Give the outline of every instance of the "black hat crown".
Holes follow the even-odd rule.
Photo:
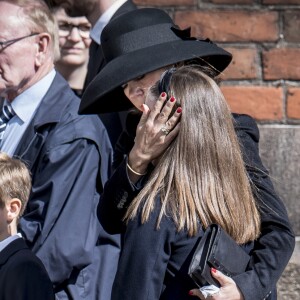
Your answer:
[[[163,10],[152,8],[138,9],[125,13],[110,21],[103,31],[101,37],[101,44],[106,63],[104,67],[87,88],[83,95],[79,111],[82,113],[101,113],[125,110],[132,106],[120,86],[140,76],[167,66],[182,62],[196,59],[218,71],[221,72],[228,66],[232,58],[231,54],[208,40],[199,40],[190,37],[190,30],[180,30],[173,22],[169,15]]]
[[[161,10],[148,8],[149,9],[140,9],[138,12],[134,11],[124,14],[110,22],[104,29],[101,36],[101,42],[106,62],[109,62],[117,57],[136,51],[169,42],[181,39],[169,28],[176,27],[169,15],[165,12]]]

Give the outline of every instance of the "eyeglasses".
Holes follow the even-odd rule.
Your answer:
[[[38,33],[33,33],[31,34],[17,38],[11,40],[3,41],[5,42],[0,42],[0,51],[1,51],[12,44],[13,44],[26,38],[40,34]]]
[[[86,24],[82,24],[76,25],[71,23],[65,22],[66,23],[62,23],[58,24],[59,28],[59,35],[62,37],[66,37],[70,35],[73,29],[73,28],[77,28],[77,29],[79,33],[82,38],[89,38],[90,36],[90,31],[91,27],[90,26]]]

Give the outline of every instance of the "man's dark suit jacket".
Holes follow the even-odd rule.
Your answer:
[[[112,145],[113,149],[119,137],[123,130],[125,125],[125,121],[127,113],[125,112],[113,112],[111,113],[99,114],[99,116],[106,128]],[[106,62],[105,61],[102,50],[101,45],[98,45],[96,42],[92,41],[90,47],[90,55],[87,74],[85,82],[84,90],[90,82],[91,82],[104,66]],[[116,18],[122,14],[136,9],[136,5],[130,0],[128,0],[118,9],[112,17],[112,20]]]
[[[283,203],[276,194],[268,173],[261,161],[258,150],[259,136],[259,131],[255,122],[252,118],[246,115],[233,114],[236,132],[241,146],[244,160],[248,174],[254,185],[258,203],[261,213],[261,236],[255,242],[247,272],[232,277],[243,294],[245,300],[277,299],[276,290],[276,284],[291,256],[295,245],[295,238]],[[127,208],[140,189],[130,183],[126,166],[127,159],[126,157],[106,184],[98,206],[98,217],[105,229],[110,233],[123,232],[124,226],[122,219]],[[122,286],[122,295],[132,295],[133,291],[142,298],[154,300],[158,298],[146,298],[149,294],[144,290],[145,277],[150,266],[146,266],[148,259],[138,261],[139,271],[131,270],[130,275],[120,276],[120,272],[124,271],[122,264],[123,259],[121,254],[118,274],[114,283],[114,291],[113,299],[118,299],[118,287]],[[163,280],[162,295],[161,299],[174,299],[163,294],[164,290],[173,290],[173,295],[180,295],[183,281],[178,282],[178,277],[182,279],[178,265],[172,263],[165,268],[151,274],[150,280],[157,281]],[[143,241],[145,255],[156,255],[148,248],[152,241],[156,244],[152,235],[144,232],[141,237]],[[127,247],[127,253],[131,253],[131,259],[135,258],[134,254],[136,245],[132,244]],[[129,133],[128,138],[123,140],[132,143]],[[186,289],[186,300],[190,298]],[[135,226],[143,226],[138,221]],[[141,180],[139,186],[143,186],[143,180]],[[128,236],[133,236],[132,232],[128,232]],[[122,147],[128,151],[128,147]],[[127,233],[125,231],[125,243]],[[170,275],[165,278],[166,273]]]
[[[0,300],[54,300],[54,294],[52,284],[44,266],[40,260],[28,248],[22,238],[17,238],[4,248],[0,253]]]
[[[111,162],[112,150],[105,128],[97,116],[78,116],[78,109],[80,100],[71,90],[67,82],[57,73],[51,85],[24,134],[14,154],[26,162],[32,174],[32,191],[24,214],[20,221],[19,227],[29,247],[42,261],[55,287],[56,295],[60,299],[68,295],[68,299],[109,299],[112,282],[116,270],[119,253],[119,239],[105,233],[98,221],[95,212],[102,189],[101,184],[101,179],[106,180],[110,175],[109,171]]]

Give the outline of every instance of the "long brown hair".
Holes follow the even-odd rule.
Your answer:
[[[160,159],[144,188],[134,200],[128,209],[125,220],[129,220],[135,218],[140,210],[142,224],[147,221],[156,203],[156,195],[160,193],[161,208],[157,223],[158,229],[161,220],[164,215],[172,216],[178,231],[186,229],[190,236],[197,235],[200,223],[205,228],[212,223],[219,223],[239,244],[256,239],[260,232],[260,217],[245,168],[236,134],[234,128],[232,116],[223,95],[215,81],[195,66],[184,66],[175,70],[170,80],[170,93],[182,107],[182,111],[179,134]]]

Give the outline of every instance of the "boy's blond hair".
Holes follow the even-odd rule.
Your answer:
[[[31,188],[31,177],[28,169],[24,163],[21,160],[12,158],[4,153],[0,153],[0,207],[4,207],[5,203],[9,200],[14,198],[18,198],[22,204],[20,212],[20,217],[24,211],[30,194]]]

